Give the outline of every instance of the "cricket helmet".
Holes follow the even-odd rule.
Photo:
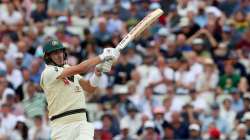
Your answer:
[[[58,65],[54,63],[56,62],[52,62],[54,61],[49,57],[49,54],[56,51],[61,50],[64,52],[64,60],[68,59],[67,58],[66,49],[60,41],[56,40],[52,40],[48,41],[48,42],[44,44],[43,48],[44,58],[46,64],[51,64]]]
[[[62,43],[57,40],[50,40],[50,41],[46,43],[43,47],[43,50],[44,54],[54,52],[52,51],[63,50],[66,48],[62,45]]]

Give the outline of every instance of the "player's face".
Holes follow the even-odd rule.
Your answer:
[[[64,63],[64,55],[63,50],[59,50],[52,52],[50,55],[50,57],[53,61],[55,63],[58,65],[63,65]]]

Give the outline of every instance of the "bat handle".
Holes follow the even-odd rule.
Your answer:
[[[128,34],[121,40],[123,41],[119,41],[121,42],[117,45],[116,49],[120,51],[125,48],[128,44],[130,42],[134,39],[132,37],[130,34]]]

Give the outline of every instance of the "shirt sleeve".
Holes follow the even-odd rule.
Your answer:
[[[45,70],[42,75],[41,82],[41,84],[40,82],[42,88],[43,88],[45,84],[50,84],[56,81],[57,80],[59,79],[55,79],[62,73],[63,69],[63,68],[58,67],[54,66],[52,67],[50,67]]]
[[[81,81],[79,80],[84,79],[81,75],[77,74],[76,76],[75,74],[77,81]]]

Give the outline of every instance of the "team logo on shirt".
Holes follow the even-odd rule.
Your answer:
[[[81,92],[81,90],[79,86],[75,86],[75,92]]]
[[[56,67],[54,67],[55,71],[58,72],[58,68]]]

